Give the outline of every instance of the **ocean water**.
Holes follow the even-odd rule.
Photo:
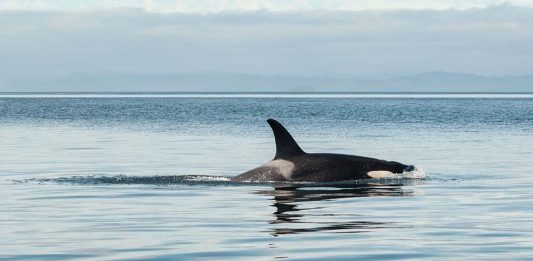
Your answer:
[[[262,95],[240,94],[214,95],[120,95],[15,95],[0,95],[0,259],[25,260],[67,260],[71,259],[112,260],[129,259],[198,260],[345,259],[395,260],[399,259],[530,260],[533,255],[533,97],[529,95],[313,95]],[[361,155],[413,164],[425,170],[426,177],[359,181],[342,184],[240,184],[229,182],[227,177],[237,175],[272,159],[275,148],[272,132],[266,122],[268,118],[279,119],[307,152],[328,152]]]

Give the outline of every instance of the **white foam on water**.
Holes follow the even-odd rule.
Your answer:
[[[230,179],[229,177],[221,176],[203,176],[197,175],[199,176],[186,176],[185,179],[187,181],[207,182],[219,182],[230,181]]]
[[[415,166],[414,170],[407,172],[405,172],[400,175],[398,175],[402,178],[418,179],[422,179],[426,178],[426,174],[424,170],[421,168]]]

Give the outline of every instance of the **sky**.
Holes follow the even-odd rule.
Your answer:
[[[263,1],[225,0],[145,1],[125,0],[91,1],[55,0],[0,0],[0,91],[9,90],[9,84],[22,79],[47,79],[81,73],[131,73],[166,74],[190,72],[230,72],[247,74],[312,76],[319,75],[348,75],[376,77],[438,71],[494,76],[533,74],[533,0],[497,1],[467,0],[463,1],[425,0],[392,1],[388,0],[358,1],[338,0]]]
[[[533,7],[533,0],[512,0],[508,1],[502,0],[404,0],[400,1],[388,0],[277,0],[98,0],[55,0],[51,1],[41,0],[0,0],[0,10],[29,10],[52,11],[67,11],[96,10],[116,8],[139,8],[149,12],[168,13],[176,12],[189,13],[203,13],[227,11],[256,11],[260,10],[277,12],[290,11],[331,10],[358,11],[362,10],[407,9],[415,10],[428,9],[434,9],[438,10],[453,9],[481,8],[505,4],[511,4],[515,6]]]

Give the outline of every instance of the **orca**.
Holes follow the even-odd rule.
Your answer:
[[[276,145],[276,153],[274,159],[258,167],[231,178],[231,181],[240,182],[331,182],[365,179],[370,179],[392,177],[396,177],[403,173],[417,170],[414,165],[405,165],[401,163],[393,161],[388,161],[366,157],[350,155],[326,153],[307,153],[302,150],[288,131],[277,121],[273,119],[268,119],[267,121],[273,131]]]

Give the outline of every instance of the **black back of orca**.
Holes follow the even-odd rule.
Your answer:
[[[329,182],[372,178],[381,177],[385,175],[398,174],[408,171],[414,170],[414,166],[410,165],[406,165],[392,161],[388,161],[365,157],[351,155],[322,153],[305,153],[286,129],[280,123],[273,119],[266,120],[273,130],[276,146],[276,153],[274,159],[258,167],[232,178],[232,181],[257,181],[261,182],[274,181],[295,181],[318,182]]]

